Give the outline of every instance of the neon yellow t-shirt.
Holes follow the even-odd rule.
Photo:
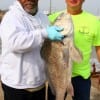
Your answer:
[[[81,63],[77,63],[75,62],[73,63],[72,72],[72,77],[78,76],[82,76],[84,79],[88,79],[86,78],[90,77],[91,72],[90,74],[91,69],[90,60],[92,50],[92,46],[100,46],[100,23],[96,17],[91,14],[86,12],[82,12],[81,14],[77,15],[72,15],[72,19],[74,24],[74,42],[76,47],[79,48],[79,49],[82,53],[83,57],[83,59]],[[50,18],[49,16],[49,20],[51,20]],[[53,17],[55,17],[54,14]],[[51,14],[50,16],[52,16]]]

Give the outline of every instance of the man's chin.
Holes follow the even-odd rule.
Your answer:
[[[35,15],[37,13],[38,9],[31,9],[33,10],[26,9],[25,11],[30,14],[33,15]]]

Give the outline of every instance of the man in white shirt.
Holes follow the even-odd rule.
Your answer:
[[[44,67],[45,63],[42,59],[40,55],[40,50],[42,45],[45,38],[47,38],[51,40],[55,40],[60,41],[63,39],[63,36],[60,34],[61,28],[54,26],[49,26],[49,22],[48,21],[47,16],[39,12],[38,5],[38,0],[16,0],[12,6],[10,7],[8,11],[4,16],[0,26],[0,35],[2,43],[2,52],[1,56],[2,60],[1,62],[0,71],[2,86],[4,93],[4,100],[44,100],[45,98],[45,89],[44,85],[46,80]],[[49,100],[54,100],[55,96],[54,98],[49,88],[48,97],[49,95]]]

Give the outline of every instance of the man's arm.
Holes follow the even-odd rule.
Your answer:
[[[96,47],[96,52],[99,63],[100,61],[100,46],[96,46],[95,49]]]

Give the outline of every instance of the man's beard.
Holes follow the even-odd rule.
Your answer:
[[[38,7],[36,7],[30,10],[31,9],[25,9],[26,12],[32,15],[35,15],[38,11]]]

